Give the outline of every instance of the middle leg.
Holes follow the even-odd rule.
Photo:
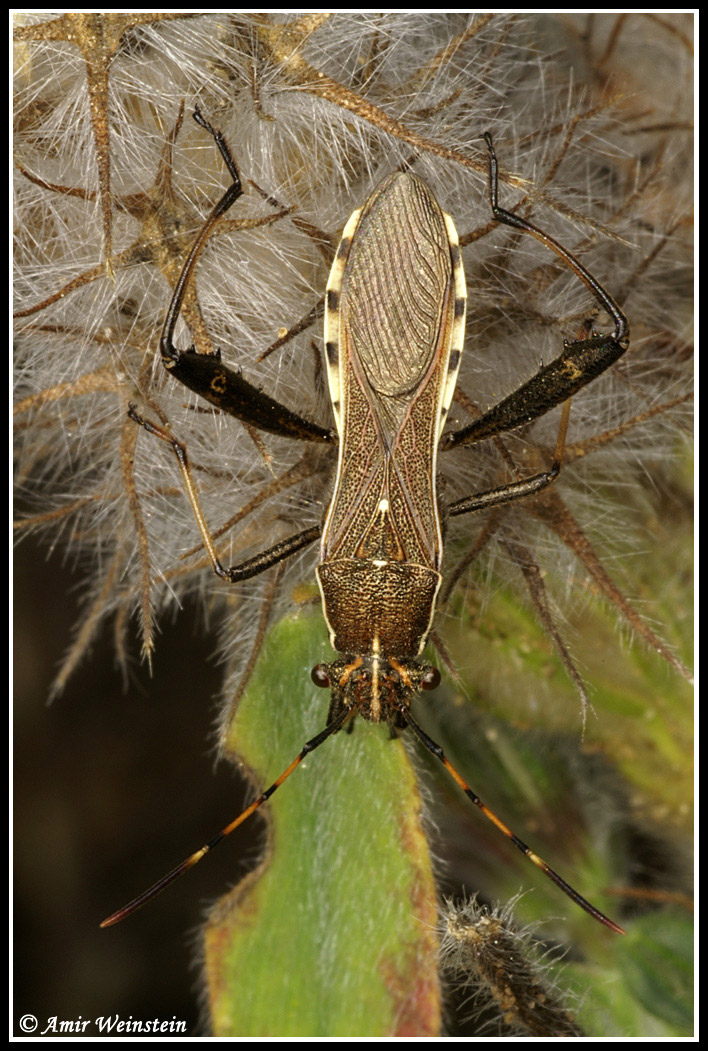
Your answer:
[[[553,460],[550,470],[533,476],[455,501],[447,509],[448,516],[459,516],[537,493],[552,483],[559,475],[564,451],[571,403],[569,398],[563,407]]]
[[[128,414],[132,420],[141,426],[149,433],[170,445],[179,465],[187,495],[195,517],[204,546],[212,563],[214,571],[220,578],[233,583],[256,576],[309,545],[321,536],[321,526],[313,526],[299,533],[285,539],[245,561],[230,567],[223,566],[217,554],[213,539],[205,519],[191,473],[186,447],[166,430],[140,416],[135,407],[130,404]]]

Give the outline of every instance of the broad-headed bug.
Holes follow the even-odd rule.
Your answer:
[[[619,307],[589,272],[552,237],[498,205],[497,161],[490,134],[484,135],[489,157],[489,197],[494,218],[542,241],[580,278],[614,322],[614,331],[564,343],[561,354],[505,399],[464,428],[443,433],[454,390],[464,341],[466,290],[457,232],[423,181],[406,171],[389,175],[345,225],[326,289],[325,350],[335,431],[317,425],[267,396],[221,362],[221,357],[177,349],[172,339],[185,290],[210,229],[243,192],[237,167],[222,136],[197,110],[194,118],[213,136],[233,180],[205,223],[187,259],[174,293],[161,338],[162,362],[173,376],[223,411],[280,436],[338,445],[337,471],[324,523],[296,534],[236,566],[221,565],[193,483],[186,448],[166,430],[129,409],[132,419],[173,448],[200,532],[216,573],[226,581],[239,581],[258,574],[319,539],[318,581],[331,644],[342,656],[330,663],[317,663],[311,674],[316,685],[332,690],[327,725],[307,743],[280,776],[230,824],[156,884],[103,922],[111,926],[137,909],[191,867],[263,804],[309,753],[357,718],[386,723],[392,736],[407,727],[442,764],[484,815],[577,904],[614,931],[623,930],[586,900],[511,831],[477,796],[410,714],[416,694],[435,689],[441,679],[437,669],[419,660],[431,629],[441,577],[443,545],[442,520],[436,484],[438,453],[506,432],[564,403],[552,466],[545,472],[458,500],[445,509],[446,516],[457,516],[536,493],[553,482],[560,471],[571,396],[615,361],[628,347],[628,322]]]

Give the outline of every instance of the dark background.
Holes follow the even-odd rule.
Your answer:
[[[14,655],[15,725],[14,793],[15,967],[13,1032],[22,1014],[33,1013],[40,1022],[55,1015],[64,1020],[119,1014],[123,1019],[184,1019],[188,1035],[200,1032],[199,928],[209,905],[245,874],[257,855],[261,824],[255,821],[149,906],[115,928],[99,930],[100,921],[163,875],[238,813],[244,798],[243,786],[227,762],[214,765],[213,728],[221,673],[214,658],[215,640],[206,637],[195,610],[186,607],[173,624],[162,620],[151,680],[146,665],[139,662],[137,630],[131,632],[135,660],[127,690],[115,662],[110,623],[104,626],[89,656],[73,675],[63,695],[47,707],[47,695],[57,668],[70,643],[81,606],[77,590],[82,579],[55,554],[48,562],[40,546],[26,540],[17,549],[14,578],[15,620]],[[97,1035],[90,1024],[85,1036]]]

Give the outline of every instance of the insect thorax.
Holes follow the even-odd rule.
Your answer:
[[[340,652],[367,656],[376,654],[399,659],[415,657],[422,651],[429,633],[435,606],[435,600],[441,579],[440,574],[424,566],[408,562],[345,558],[325,562],[316,568],[332,646]]]

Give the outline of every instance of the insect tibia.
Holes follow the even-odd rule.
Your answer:
[[[168,341],[162,340],[160,346],[162,362],[165,368],[171,370],[180,365],[184,365],[184,359],[188,356],[195,355],[208,361],[219,363],[221,360],[221,352],[220,348],[207,352],[198,352],[193,344],[190,347],[183,350],[178,348]]]

